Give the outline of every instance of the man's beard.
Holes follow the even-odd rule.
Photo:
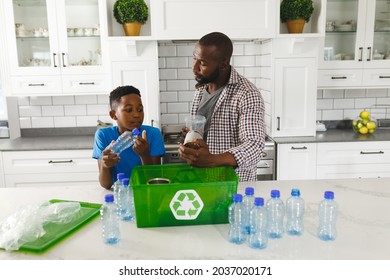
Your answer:
[[[220,74],[219,68],[215,68],[217,69],[207,77],[202,76],[202,77],[198,79],[196,77],[197,84],[194,86],[197,88],[203,85],[214,82],[219,76]]]

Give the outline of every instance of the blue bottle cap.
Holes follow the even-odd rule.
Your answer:
[[[113,202],[114,200],[114,195],[112,194],[106,194],[105,197],[105,202]]]
[[[125,178],[125,173],[118,173],[117,175],[117,179],[119,180],[123,180],[121,179]]]
[[[141,134],[140,130],[138,128],[134,128],[132,131],[133,136],[137,136]]]
[[[263,206],[264,204],[264,198],[260,197],[256,197],[254,200],[254,205],[259,206]]]
[[[242,202],[242,195],[240,194],[234,194],[233,197],[233,202]]]
[[[278,190],[271,190],[271,198],[279,198],[280,196],[280,191]]]
[[[294,196],[300,196],[300,190],[298,189],[292,189],[291,191],[291,195]]]
[[[247,187],[245,190],[245,195],[253,195],[254,193],[254,188],[252,187]]]
[[[331,191],[325,191],[324,196],[325,199],[334,199],[334,193]]]
[[[123,186],[127,187],[129,183],[129,178],[123,178],[122,181]]]

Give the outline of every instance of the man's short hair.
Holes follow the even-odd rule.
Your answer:
[[[232,55],[233,51],[233,44],[230,38],[226,35],[220,32],[213,32],[203,36],[198,42],[200,45],[207,46],[215,46],[219,50],[221,55],[225,58],[230,59]]]

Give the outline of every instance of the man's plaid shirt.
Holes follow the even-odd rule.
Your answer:
[[[231,73],[229,81],[221,93],[213,111],[207,141],[210,153],[215,154],[221,154],[225,152],[231,153],[239,166],[235,170],[241,181],[255,181],[257,164],[260,160],[264,146],[265,138],[264,115],[264,102],[260,92],[255,85],[241,75],[231,66]],[[195,115],[198,109],[202,96],[204,85],[196,90],[191,110],[191,114]]]

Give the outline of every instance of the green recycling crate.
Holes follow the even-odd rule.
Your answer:
[[[133,189],[135,205],[137,227],[152,227],[175,226],[228,223],[228,207],[232,200],[232,195],[237,192],[238,181],[238,177],[232,167],[196,168],[186,164],[171,164],[167,165],[157,165],[137,166],[133,169],[130,182]]]

